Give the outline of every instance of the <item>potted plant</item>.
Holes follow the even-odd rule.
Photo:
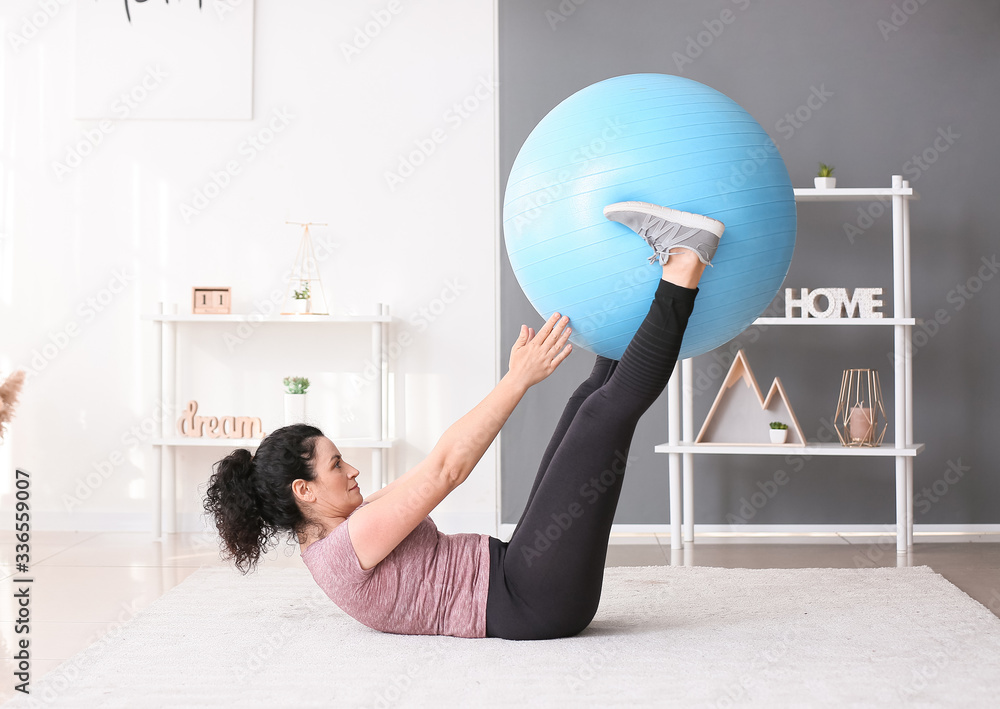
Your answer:
[[[300,377],[286,377],[283,381],[286,391],[284,398],[284,424],[288,425],[305,422],[305,409],[306,393],[310,383],[308,378]]]
[[[310,284],[308,280],[300,281],[302,290],[294,290],[294,297],[296,308],[296,312],[304,314],[311,314],[311,305]]]
[[[783,444],[787,441],[788,425],[781,422],[775,421],[770,423],[770,431],[769,429],[771,443],[776,444]]]
[[[819,167],[818,176],[814,180],[815,187],[819,189],[831,189],[835,188],[837,178],[833,177],[834,167],[820,162]]]

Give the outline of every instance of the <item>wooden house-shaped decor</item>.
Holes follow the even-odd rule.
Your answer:
[[[788,425],[788,434],[786,445],[805,445],[805,438],[779,378],[775,378],[766,396],[763,396],[742,349],[737,354],[714,402],[694,443],[771,445],[769,438],[769,423],[777,420]]]

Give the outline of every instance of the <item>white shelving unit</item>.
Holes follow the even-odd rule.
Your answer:
[[[655,446],[654,452],[669,454],[671,548],[680,549],[683,542],[694,542],[693,507],[693,461],[696,454],[856,456],[889,457],[895,460],[897,552],[905,554],[913,544],[913,459],[925,446],[913,443],[912,380],[912,327],[917,323],[911,312],[909,202],[919,197],[900,175],[893,175],[891,188],[794,189],[796,202],[865,201],[876,199],[891,201],[893,249],[893,294],[892,317],[878,318],[807,319],[803,318],[759,317],[753,325],[833,326],[838,325],[884,326],[892,328],[894,337],[894,396],[895,406],[893,442],[874,448],[848,448],[836,443],[807,442],[806,446],[694,444],[695,428],[693,417],[693,366],[690,358],[679,363],[668,384],[668,442]]]
[[[372,453],[372,479],[375,490],[382,487],[388,451],[395,442],[388,437],[388,360],[383,345],[387,336],[387,328],[392,319],[387,304],[376,304],[375,315],[365,316],[297,315],[264,317],[256,314],[177,314],[177,305],[160,302],[160,314],[142,316],[158,324],[159,379],[158,388],[162,402],[177,402],[177,345],[180,326],[190,324],[209,325],[213,323],[247,323],[255,327],[275,323],[290,323],[313,327],[327,327],[348,323],[371,325],[371,361],[380,363],[380,375],[377,379],[376,405],[372,423],[374,436],[361,438],[338,438],[337,445],[342,448],[370,449]],[[154,456],[153,485],[155,505],[152,515],[152,530],[155,537],[176,531],[176,450],[181,447],[256,448],[261,439],[189,438],[175,434],[175,421],[165,418],[161,428],[161,437],[152,439],[151,443],[160,453]]]

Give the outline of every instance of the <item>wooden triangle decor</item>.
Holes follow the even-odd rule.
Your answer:
[[[788,426],[787,445],[805,445],[805,438],[780,379],[775,377],[766,397],[763,396],[743,351],[739,350],[694,443],[731,444],[745,445],[750,444],[773,445],[769,439],[769,424],[773,421],[780,421]]]

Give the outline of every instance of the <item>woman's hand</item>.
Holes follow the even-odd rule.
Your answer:
[[[485,399],[448,429],[426,459],[390,486],[391,490],[355,512],[351,519],[351,537],[362,569],[372,569],[394,550],[446,496],[465,480],[493,442],[504,424],[529,387],[548,377],[570,353],[572,346],[567,343],[571,330],[567,326],[570,319],[555,313],[536,335],[533,329],[523,325],[519,336],[511,351],[509,371]]]
[[[508,371],[528,388],[548,377],[572,351],[572,345],[566,343],[572,331],[568,326],[569,318],[558,313],[553,314],[537,334],[533,328],[522,325],[520,334],[511,351]]]

